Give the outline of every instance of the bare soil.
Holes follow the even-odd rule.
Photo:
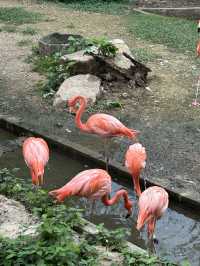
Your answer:
[[[133,89],[129,88],[115,88],[106,92],[99,104],[107,100],[118,101],[122,104],[123,108],[114,109],[109,111],[130,127],[138,129],[142,132],[140,140],[146,148],[148,153],[147,169],[144,174],[148,178],[162,185],[175,190],[186,196],[200,201],[200,124],[199,119],[200,109],[191,106],[198,74],[198,67],[195,61],[189,56],[169,50],[164,45],[156,45],[138,40],[126,30],[126,17],[73,11],[51,3],[39,4],[34,1],[0,1],[0,7],[7,6],[23,6],[29,10],[38,11],[48,17],[50,21],[30,25],[38,31],[37,35],[28,37],[19,32],[28,25],[21,25],[16,33],[0,32],[0,113],[17,117],[24,124],[45,134],[67,139],[86,146],[102,154],[102,142],[95,137],[82,134],[74,127],[73,117],[64,110],[55,110],[50,103],[41,97],[41,93],[35,88],[36,83],[43,77],[31,71],[31,66],[24,61],[31,52],[31,45],[37,42],[38,38],[55,31],[78,34],[88,37],[105,35],[111,38],[123,38],[131,48],[146,48],[158,55],[158,59],[148,64],[152,71],[148,79],[149,86],[153,92],[151,93],[140,88]],[[130,142],[126,140],[116,139],[111,146],[112,158],[120,162],[124,162],[124,153]],[[19,47],[18,42],[25,39],[30,39],[30,46]],[[125,91],[129,97],[122,96]]]

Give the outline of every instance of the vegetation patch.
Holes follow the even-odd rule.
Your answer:
[[[138,38],[156,43],[165,45],[170,48],[174,48],[182,52],[186,52],[195,53],[197,40],[198,36],[196,33],[196,21],[194,21],[183,19],[171,17],[167,17],[158,15],[150,14],[147,15],[136,12],[131,12],[127,17],[127,24],[129,31],[135,35]]]
[[[25,35],[34,35],[38,32],[33,28],[28,26],[21,32]]]
[[[128,251],[124,241],[125,237],[124,230],[120,229],[112,231],[105,229],[102,224],[98,228],[98,234],[91,238],[87,237],[75,241],[75,234],[76,228],[82,228],[84,221],[81,216],[81,210],[71,208],[64,204],[56,205],[48,195],[47,191],[39,188],[35,190],[31,183],[16,177],[15,168],[12,172],[7,169],[2,169],[0,172],[0,193],[10,198],[20,201],[30,212],[39,217],[41,224],[38,228],[38,233],[35,237],[31,236],[21,236],[14,240],[4,238],[0,238],[0,265],[4,266],[11,265],[46,265],[51,266],[56,265],[65,266],[92,266],[99,265],[98,256],[95,245],[100,244],[107,247],[121,252],[124,256],[124,265],[140,265],[147,266],[145,265],[156,266],[154,265],[172,266],[176,264],[164,262],[153,256]]]
[[[25,46],[29,46],[31,43],[31,41],[27,39],[28,40],[22,40],[17,43],[17,45],[21,47]]]
[[[40,13],[36,12],[31,12],[26,10],[22,7],[1,7],[0,10],[0,21],[4,22],[18,25],[22,24],[31,23],[35,23],[39,21],[43,20],[42,16]]]
[[[162,58],[162,56],[152,52],[150,49],[142,48],[134,48],[136,49],[132,49],[132,53],[133,53],[135,59],[143,63],[153,62],[154,61],[159,58]]]
[[[126,13],[130,5],[128,0],[101,0],[97,1],[89,0],[81,0],[77,1],[67,0],[59,0],[64,8],[67,8],[80,11],[93,12],[101,13],[114,14],[118,15]],[[56,2],[54,0],[50,0],[48,1],[52,1]]]
[[[14,25],[7,25],[9,24],[5,25],[1,27],[1,31],[12,33],[18,32],[17,31],[17,27]]]

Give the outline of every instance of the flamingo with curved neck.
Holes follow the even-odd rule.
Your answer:
[[[141,193],[138,204],[139,208],[139,212],[137,222],[137,228],[139,231],[143,227],[146,222],[147,224],[148,237],[151,239],[154,237],[154,232],[156,224],[156,220],[160,218],[164,213],[168,207],[169,200],[168,198],[168,194],[163,188],[156,186],[152,186],[147,189]]]
[[[76,126],[81,130],[88,133],[96,134],[104,138],[105,140],[105,148],[107,148],[107,139],[113,137],[119,136],[123,136],[127,137],[131,139],[136,138],[136,137],[139,133],[139,131],[131,129],[128,128],[124,125],[116,118],[110,115],[102,113],[98,113],[91,116],[88,119],[84,124],[81,120],[82,115],[87,105],[87,100],[85,97],[81,96],[75,96],[68,101],[68,106],[69,106],[71,110],[75,110],[76,114],[75,121]],[[106,163],[108,169],[108,157],[106,152]],[[79,102],[80,106],[77,110],[76,105]]]
[[[109,196],[111,192],[111,178],[109,174],[105,170],[99,169],[92,169],[86,170],[81,172],[65,185],[59,189],[55,190],[49,192],[49,194],[57,199],[57,201],[61,202],[65,200],[65,198],[72,196],[76,196],[88,198],[94,200],[101,199],[105,206],[110,206],[116,204],[122,196],[124,199],[124,206],[128,212],[128,216],[131,215],[132,209],[132,202],[129,200],[127,191],[123,189],[118,191],[113,198],[109,199]]]
[[[132,176],[135,191],[138,197],[141,195],[141,191],[139,179],[140,177],[140,172],[145,168],[146,162],[146,152],[144,147],[139,143],[135,143],[135,144],[129,146],[125,156],[125,164],[129,171]]]

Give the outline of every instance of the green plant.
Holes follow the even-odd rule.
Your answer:
[[[1,7],[0,10],[0,21],[14,24],[18,25],[28,23],[35,23],[41,20],[42,20],[42,16],[40,13],[36,12],[31,12],[26,10],[22,7]]]
[[[136,252],[132,252],[128,249],[123,249],[122,253],[123,253],[124,258],[123,265],[126,266],[176,266],[176,264],[162,260],[161,260],[157,257],[152,255],[148,255],[147,253]]]
[[[66,49],[66,53],[73,53],[75,52],[86,48],[88,44],[87,40],[83,38],[76,38],[72,36],[71,35],[68,39],[69,47]]]
[[[75,237],[74,227],[81,227],[84,223],[81,217],[80,210],[70,208],[65,205],[54,205],[53,202],[46,191],[41,189],[34,190],[31,184],[15,177],[14,172],[10,172],[7,168],[0,170],[0,193],[20,201],[25,205],[27,209],[40,217],[40,224],[38,227],[38,233],[35,237],[21,236],[14,240],[3,238],[0,239],[0,265],[4,266],[11,265],[61,265],[65,266],[72,265],[72,266],[79,265],[97,265],[97,254],[96,250],[83,240],[76,242]]]
[[[88,45],[86,49],[85,48],[85,53],[90,53],[94,51],[94,53],[96,48],[97,50],[98,55],[101,55],[107,57],[114,57],[116,54],[118,50],[118,48],[113,45],[112,42],[107,39],[103,37],[104,38],[94,38],[90,40],[88,40]]]
[[[22,32],[23,34],[28,35],[35,35],[37,32],[34,28],[30,27],[26,27]]]
[[[64,80],[70,76],[70,70],[74,63],[73,62],[61,63],[60,60],[61,55],[60,53],[56,53],[50,56],[42,56],[37,53],[37,49],[36,51],[35,49],[31,57],[29,57],[29,63],[30,61],[33,65],[33,70],[38,72],[46,76],[47,79],[44,81],[40,81],[37,86],[42,91],[45,98],[51,96],[53,96],[59,86]]]
[[[98,224],[97,227],[98,233],[94,235],[91,235],[87,236],[87,239],[90,244],[99,244],[105,246],[111,250],[121,252],[126,245],[125,242],[126,237],[128,234],[127,230],[122,228],[120,228],[110,231],[104,227],[104,224]]]

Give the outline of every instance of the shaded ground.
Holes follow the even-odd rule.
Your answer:
[[[39,37],[54,31],[77,33],[86,36],[99,36],[106,35],[112,38],[123,38],[131,48],[141,47],[149,49],[159,57],[149,65],[153,70],[149,78],[149,85],[154,93],[145,92],[140,89],[129,93],[128,99],[124,99],[117,94],[112,98],[118,100],[123,104],[123,108],[111,111],[128,126],[141,130],[140,140],[146,147],[148,154],[147,169],[144,173],[149,179],[176,190],[200,202],[200,144],[199,139],[200,125],[199,121],[200,109],[190,107],[194,94],[193,86],[196,82],[198,71],[194,61],[188,56],[171,51],[160,45],[154,45],[137,40],[126,29],[126,16],[118,16],[70,11],[52,4],[30,4],[30,1],[1,1],[0,6],[15,6],[20,4],[30,10],[39,11],[48,16],[51,20],[47,22],[42,22],[32,25],[39,33],[32,37],[27,37],[18,31],[27,25],[20,26],[17,33],[0,32],[0,95],[1,99],[0,106],[0,113],[12,115],[20,119],[24,124],[45,134],[50,134],[56,138],[63,138],[67,140],[71,140],[86,146],[102,154],[102,142],[94,136],[84,135],[74,128],[73,117],[64,110],[55,110],[46,100],[42,99],[40,93],[35,88],[35,84],[41,77],[36,73],[31,72],[31,66],[25,63],[25,59],[31,52],[31,45],[36,42]],[[123,163],[124,153],[129,144],[127,140],[115,139],[112,145],[112,157]],[[18,42],[25,39],[31,41],[29,46],[19,47]],[[64,129],[70,129],[70,134]]]

